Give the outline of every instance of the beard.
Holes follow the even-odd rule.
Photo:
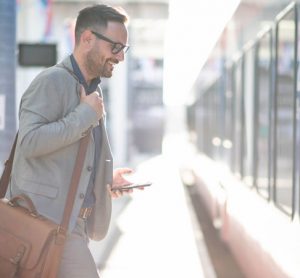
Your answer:
[[[89,74],[92,78],[102,77],[109,78],[112,76],[113,67],[109,64],[110,59],[108,59],[104,60],[99,54],[99,50],[98,49],[96,53],[96,50],[92,49],[87,53],[86,60],[86,68]],[[113,62],[118,63],[118,60]]]
[[[98,54],[92,49],[92,50],[87,53],[86,60],[86,69],[90,77],[94,78],[101,77],[102,73],[103,66],[101,64],[101,60]]]

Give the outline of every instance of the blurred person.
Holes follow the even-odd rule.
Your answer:
[[[80,139],[85,136],[90,136],[87,152],[69,225],[69,229],[63,253],[58,277],[86,277],[91,278],[98,277],[97,268],[88,247],[88,239],[100,240],[104,238],[107,232],[111,215],[111,199],[121,197],[124,191],[114,189],[130,183],[122,176],[133,171],[128,168],[120,168],[113,170],[113,161],[105,126],[105,109],[101,90],[99,86],[100,78],[111,78],[115,65],[124,60],[124,55],[128,48],[127,44],[128,38],[127,24],[128,18],[124,10],[104,5],[96,5],[81,10],[78,15],[75,30],[75,45],[73,53],[58,64],[43,71],[34,79],[25,92],[21,100],[19,115],[19,133],[10,184],[7,194],[8,198],[24,193],[31,198],[39,213],[60,224],[62,217],[73,169],[78,151]],[[126,193],[132,193],[132,190],[127,190]]]

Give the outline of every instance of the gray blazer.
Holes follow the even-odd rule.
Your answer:
[[[97,164],[95,186],[94,191],[96,199],[95,209],[88,219],[88,235],[95,240],[100,240],[106,235],[111,217],[111,198],[106,186],[112,183],[113,160],[103,119],[99,123],[95,112],[87,103],[80,103],[80,84],[73,72],[69,56],[63,62],[40,73],[32,82],[22,97],[19,114],[20,120],[19,135],[15,153],[11,179],[7,197],[10,198],[21,193],[25,193],[31,198],[39,213],[51,219],[57,223],[61,222],[62,217],[80,139],[89,133],[87,132],[99,124],[103,132],[100,151],[100,160]],[[95,142],[91,132],[90,139],[75,201],[68,230],[72,231],[84,199],[91,173],[91,167],[94,163]]]

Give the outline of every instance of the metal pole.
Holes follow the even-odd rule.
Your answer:
[[[8,156],[16,131],[16,115],[15,92],[15,83],[16,61],[16,1],[6,0],[0,0],[0,169],[2,171],[3,163]]]

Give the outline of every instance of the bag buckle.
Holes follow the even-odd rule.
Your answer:
[[[66,230],[59,225],[56,230],[55,239],[55,243],[59,245],[64,244],[66,236]]]
[[[87,219],[92,213],[93,208],[91,207],[87,208],[81,208],[80,212],[79,213],[79,217],[83,219]]]
[[[19,246],[16,256],[12,258],[10,258],[10,262],[15,265],[18,265],[22,258],[25,252],[25,248],[22,244],[21,246]]]

